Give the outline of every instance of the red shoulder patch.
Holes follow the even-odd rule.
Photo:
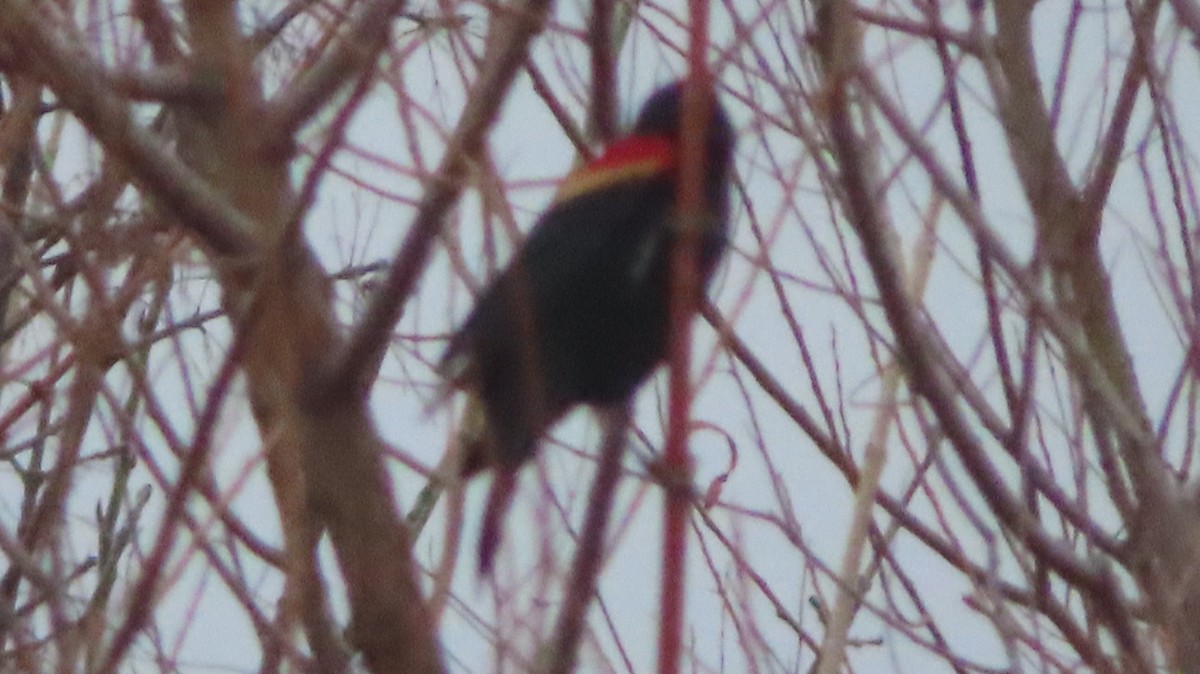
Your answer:
[[[616,141],[607,148],[602,155],[583,167],[582,171],[591,171],[617,168],[633,164],[652,162],[664,169],[673,166],[675,159],[675,144],[672,139],[661,136],[639,136],[635,135]]]
[[[568,175],[560,185],[554,201],[559,202],[629,180],[650,177],[676,169],[677,157],[674,141],[668,137],[658,136],[631,136],[617,141],[608,147],[602,155]]]

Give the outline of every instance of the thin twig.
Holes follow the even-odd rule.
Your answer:
[[[607,526],[612,509],[617,485],[621,476],[621,467],[630,421],[630,406],[625,402],[603,411],[604,437],[596,475],[589,495],[587,512],[566,586],[562,610],[548,646],[550,655],[543,674],[567,674],[574,671],[579,647],[588,610],[595,593],[597,581],[603,560]]]

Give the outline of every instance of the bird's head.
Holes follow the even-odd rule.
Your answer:
[[[676,139],[685,131],[685,93],[687,85],[682,79],[668,85],[653,93],[643,106],[633,127],[632,136],[666,136]],[[723,185],[730,169],[734,139],[734,132],[727,113],[710,88],[704,91],[711,113],[708,118],[707,128],[702,131],[707,133],[706,154],[708,174]]]

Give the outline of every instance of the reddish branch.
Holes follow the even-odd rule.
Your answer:
[[[687,445],[692,397],[690,378],[692,319],[698,310],[696,289],[700,286],[698,264],[699,230],[704,211],[703,186],[706,142],[711,113],[705,94],[713,85],[705,59],[708,42],[708,4],[706,0],[690,0],[690,39],[688,57],[691,76],[685,88],[684,116],[678,202],[681,233],[672,255],[668,359],[669,369],[668,427],[662,464],[666,502],[664,531],[658,669],[659,674],[674,674],[678,671],[682,641],[686,568],[686,534],[690,508],[691,460]]]
[[[621,472],[621,464],[629,429],[630,411],[626,405],[603,411],[604,440],[599,459],[597,473],[588,497],[588,505],[584,523],[566,587],[562,610],[550,643],[552,651],[544,674],[568,674],[575,669],[579,645],[589,607],[593,599],[604,556],[605,536]]]

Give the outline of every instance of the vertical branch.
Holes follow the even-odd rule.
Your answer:
[[[860,601],[860,568],[867,543],[882,472],[887,459],[886,443],[893,422],[897,414],[897,396],[903,373],[901,363],[893,361],[885,365],[881,377],[881,393],[871,433],[867,440],[859,482],[855,487],[855,503],[839,570],[837,597],[827,623],[819,657],[818,674],[835,674],[844,660],[849,630]],[[834,99],[841,109],[830,113],[842,124],[849,126],[852,113],[847,97],[848,82],[856,73],[861,57],[861,32],[849,2],[830,0],[818,8],[818,44]],[[900,292],[906,302],[919,307],[932,264],[936,242],[938,208],[930,208],[922,233],[915,245],[912,256],[917,265],[907,274],[901,259],[896,261],[894,282],[903,286]],[[858,157],[862,194],[848,197],[851,201],[880,193],[876,179],[878,158],[867,149]],[[898,248],[898,239],[884,211],[873,213],[875,232],[891,248]],[[964,173],[973,178],[973,164],[964,127],[957,125]],[[865,112],[863,123],[871,139],[878,139],[878,129]],[[947,59],[943,58],[947,87],[953,92],[953,78]],[[864,148],[878,147],[879,143],[862,142]]]
[[[1111,281],[1099,250],[1100,212],[1123,142],[1134,97],[1144,79],[1141,53],[1136,53],[1126,73],[1096,175],[1085,192],[1075,188],[1057,144],[1036,71],[1032,41],[1032,4],[1016,2],[996,4],[996,55],[1000,76],[992,76],[992,86],[1025,194],[1037,220],[1038,246],[1053,275],[1056,300],[1072,314],[1087,345],[1084,357],[1100,366],[1142,432],[1135,435],[1115,427],[1085,385],[1088,415],[1098,434],[1116,436],[1137,498],[1153,510],[1165,502],[1163,465],[1154,446],[1146,446],[1150,426],[1113,302]],[[1146,36],[1138,31],[1159,3],[1151,2],[1144,13],[1134,16],[1134,27],[1140,49]],[[1070,364],[1079,380],[1089,378],[1076,356]],[[1109,475],[1110,483],[1120,476]]]
[[[605,142],[610,141],[616,134],[616,125],[614,119],[614,41],[613,37],[614,23],[613,0],[593,0],[591,21],[588,28],[588,38],[591,60],[592,90],[592,106],[590,112],[590,135]]]
[[[101,674],[110,674],[119,670],[126,651],[132,646],[134,639],[148,621],[163,572],[167,566],[167,559],[179,530],[178,523],[184,516],[186,504],[202,474],[212,447],[212,436],[216,428],[217,420],[239,364],[239,347],[236,343],[228,353],[211,389],[202,414],[197,423],[197,434],[180,470],[180,475],[166,507],[153,548],[147,558],[143,573],[131,595],[130,611],[124,623],[115,635],[106,657],[95,671]]]
[[[675,674],[678,670],[682,638],[686,566],[686,532],[690,506],[691,460],[687,445],[692,397],[690,378],[691,322],[697,308],[697,298],[700,285],[698,266],[699,231],[704,217],[703,182],[707,133],[712,112],[707,101],[713,85],[704,57],[708,46],[708,0],[689,0],[689,47],[688,55],[690,76],[684,90],[681,162],[678,199],[678,238],[671,256],[668,346],[669,380],[668,427],[663,461],[666,500],[664,533],[658,668],[659,674]]]
[[[9,302],[19,270],[15,263],[14,248],[20,235],[19,217],[23,212],[29,189],[41,94],[41,86],[31,78],[18,75],[8,79],[14,96],[9,110],[0,109],[0,165],[3,169],[3,183],[0,194],[4,208],[0,215],[0,334],[7,332]]]
[[[870,435],[867,441],[859,481],[855,488],[855,503],[838,577],[839,581],[837,599],[830,614],[820,652],[818,674],[836,674],[844,658],[849,630],[860,601],[859,569],[867,541],[882,472],[887,459],[886,445],[894,421],[898,415],[898,393],[903,373],[899,364],[893,361],[887,364],[881,376],[881,391]],[[908,296],[915,303],[920,303],[932,266],[937,238],[937,209],[930,209],[929,217],[912,254],[914,265],[906,284]]]
[[[630,421],[631,410],[627,402],[603,411],[604,438],[596,475],[588,500],[588,507],[576,552],[568,578],[562,611],[549,646],[551,651],[545,674],[568,674],[575,670],[578,650],[589,606],[595,595],[596,583],[604,556],[604,546],[608,521],[613,507]]]
[[[20,230],[19,219],[24,210],[32,169],[32,155],[36,133],[41,87],[29,78],[18,76],[9,79],[14,97],[9,108],[0,114],[0,164],[4,171],[1,199],[4,207],[0,212],[0,335],[8,332],[9,304],[21,270],[17,262],[16,248],[19,244]],[[7,612],[12,610],[15,604],[20,577],[19,568],[14,564],[0,581],[0,610]],[[38,480],[25,480],[25,503],[31,506],[42,483]],[[0,646],[4,645],[8,624],[0,620]],[[0,344],[0,353],[8,353],[8,339]],[[34,512],[31,508],[22,508],[22,519]]]

